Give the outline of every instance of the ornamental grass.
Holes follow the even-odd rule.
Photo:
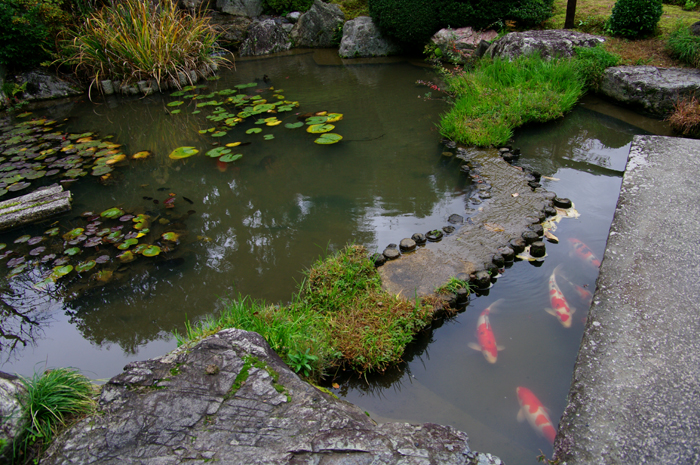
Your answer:
[[[114,1],[88,17],[81,27],[71,33],[71,38],[66,47],[64,63],[75,66],[78,73],[86,77],[94,83],[104,79],[120,80],[127,84],[152,79],[160,86],[165,81],[172,80],[179,86],[178,73],[187,73],[194,71],[201,75],[208,74],[218,66],[229,62],[219,54],[223,51],[216,43],[217,35],[206,17],[180,10],[175,0],[164,0],[157,2],[134,0]]]

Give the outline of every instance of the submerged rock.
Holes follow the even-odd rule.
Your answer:
[[[99,412],[82,420],[58,436],[41,464],[78,463],[93,463],[121,465],[125,463],[158,463],[163,464],[216,462],[226,464],[335,463],[418,463],[413,460],[420,457],[421,463],[460,464],[480,463],[469,449],[467,435],[449,426],[430,424],[387,423],[378,425],[358,408],[304,382],[282,362],[260,335],[236,329],[227,329],[201,341],[193,347],[178,349],[163,357],[127,365],[123,373],[113,378],[104,386],[99,402]]]
[[[523,32],[512,32],[493,43],[484,54],[490,57],[505,58],[511,60],[523,55],[538,53],[544,58],[552,58],[556,57],[567,58],[574,56],[574,47],[595,47],[606,40],[602,37],[570,30],[534,30]]]
[[[365,16],[361,16],[346,22],[343,26],[342,38],[339,49],[339,55],[344,58],[384,56],[396,54],[400,52],[399,46],[381,33],[370,17]]]
[[[345,17],[339,6],[335,4],[327,4],[320,0],[315,0],[311,8],[299,18],[291,32],[291,37],[296,47],[310,47],[325,48],[333,46],[333,42],[337,32],[343,25]]]

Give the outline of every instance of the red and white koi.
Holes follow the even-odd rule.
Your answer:
[[[557,317],[564,327],[569,328],[572,322],[572,316],[575,311],[575,309],[569,305],[567,301],[556,282],[556,277],[557,271],[561,265],[558,265],[552,273],[549,279],[549,295],[552,308],[546,308],[547,313]]]
[[[556,430],[553,425],[545,408],[534,394],[528,389],[524,387],[517,387],[516,390],[520,408],[517,415],[517,421],[522,422],[525,420],[542,436],[553,444],[556,434]]]
[[[588,246],[581,241],[572,237],[567,240],[572,244],[574,253],[585,262],[590,264],[596,267],[600,267],[601,263],[599,259],[595,256]]]
[[[497,345],[490,323],[489,315],[496,305],[502,301],[501,298],[482,311],[477,321],[477,337],[478,343],[469,343],[468,346],[473,349],[481,352],[489,363],[496,363],[497,359],[498,351],[505,348]]]

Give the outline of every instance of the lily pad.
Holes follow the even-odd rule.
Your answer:
[[[241,145],[241,142],[232,142],[234,143],[230,143],[226,144],[226,147],[235,147]]]
[[[132,238],[126,240],[116,247],[120,250],[125,250],[134,245],[138,244],[138,240],[134,238]]]
[[[94,167],[91,174],[94,176],[102,176],[106,174],[110,173],[114,170],[110,166],[104,165],[99,165],[95,167]],[[70,170],[73,171],[75,170]]]
[[[313,125],[326,123],[328,119],[328,117],[324,116],[314,116],[306,118],[306,124]]]
[[[337,113],[331,113],[327,115],[327,119],[326,122],[329,123],[335,122],[339,121],[343,119],[343,114]]]
[[[327,145],[334,144],[342,140],[343,136],[333,133],[324,133],[319,136],[314,142],[321,145]]]
[[[119,208],[115,207],[104,211],[99,215],[102,216],[100,217],[113,219],[114,218],[120,217],[124,215],[124,211]]]
[[[100,282],[109,282],[112,278],[113,274],[113,270],[102,270],[96,273],[95,272],[94,279],[95,279]]]
[[[219,158],[219,161],[226,163],[229,163],[237,160],[241,158],[242,158],[242,154],[227,154]]]
[[[14,192],[25,189],[31,185],[29,182],[18,182],[8,186],[7,189],[9,191]]]
[[[174,101],[167,104],[168,107],[174,107],[179,106],[185,103],[184,101]]]
[[[118,255],[117,254],[117,259],[119,259],[121,263],[128,263],[135,260],[136,257],[132,251],[126,251],[124,252]]]
[[[141,253],[150,246],[147,244],[140,244],[138,245],[132,249],[132,252],[136,254],[140,254]]]
[[[94,260],[88,260],[90,261],[82,262],[76,265],[75,269],[78,273],[82,273],[90,270],[96,265],[96,261]]]
[[[83,228],[74,228],[74,229],[62,235],[62,238],[67,241],[70,241],[75,239],[81,235],[83,234],[84,230]]]
[[[54,267],[51,276],[55,278],[60,278],[70,273],[75,268],[71,265],[65,265],[63,266],[58,266]]]
[[[253,134],[262,132],[262,129],[260,128],[251,128],[246,131],[246,134]]]
[[[145,159],[151,156],[151,152],[147,151],[141,151],[131,156],[133,157],[130,158],[135,159]]]
[[[211,137],[222,137],[226,135],[228,133],[224,131],[219,131],[212,134],[211,133]]]
[[[25,257],[17,257],[12,259],[7,262],[7,266],[10,268],[13,268],[24,263],[25,263]]]
[[[32,236],[28,235],[23,235],[16,239],[15,239],[14,243],[17,244],[24,243],[28,241]]]
[[[173,110],[169,113],[174,114],[178,114],[182,111],[180,109],[176,109],[174,110]]]
[[[35,245],[41,242],[46,239],[42,236],[37,236],[30,238],[27,242],[28,245]]]
[[[166,232],[161,235],[161,236],[164,240],[168,241],[175,242],[179,239],[179,234],[178,234],[174,232]]]
[[[33,256],[37,256],[44,252],[46,249],[46,247],[42,246],[40,246],[30,250],[29,255]]]
[[[219,156],[225,155],[231,152],[231,150],[227,148],[221,147],[217,147],[206,152],[206,156],[214,158],[221,157]]]
[[[285,127],[290,129],[294,129],[297,128],[304,126],[304,123],[302,122],[298,122],[294,123],[289,123],[285,124]]]
[[[268,134],[264,135],[264,140],[271,140],[275,138],[273,134]]]
[[[180,147],[171,152],[169,156],[170,159],[180,159],[187,158],[194,155],[200,151],[193,147],[187,146],[183,146],[185,147]]]
[[[22,273],[27,267],[28,265],[25,263],[22,264],[14,268],[8,273],[7,278],[13,278],[18,275]]]
[[[151,257],[159,255],[161,251],[161,248],[155,245],[151,245],[142,251],[142,255],[149,257]]]
[[[101,255],[95,259],[95,262],[99,264],[103,264],[109,262],[110,260],[110,256],[108,255]]]
[[[72,247],[65,250],[64,253],[70,256],[73,256],[79,254],[81,251],[82,250],[78,247]]]
[[[328,124],[312,124],[307,128],[307,132],[315,134],[326,133],[332,131],[335,127],[334,125]]]

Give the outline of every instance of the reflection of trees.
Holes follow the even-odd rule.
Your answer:
[[[535,169],[546,175],[553,175],[558,169],[567,167],[600,175],[617,175],[624,170],[626,155],[623,148],[630,143],[634,135],[644,133],[638,128],[611,117],[577,107],[570,114],[559,120],[542,125],[532,125],[518,130],[516,134],[516,145],[520,147],[523,153],[522,157]]]

